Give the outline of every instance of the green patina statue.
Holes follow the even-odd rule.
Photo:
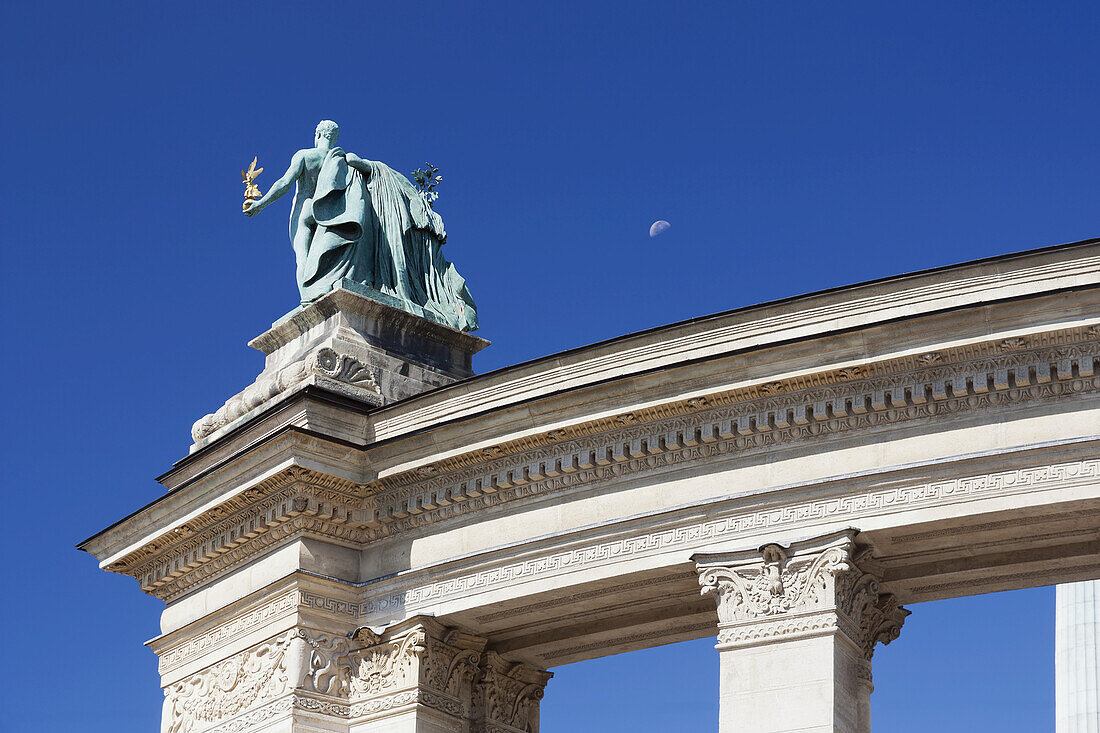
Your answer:
[[[297,278],[302,304],[310,303],[339,285],[352,288],[392,305],[466,332],[478,329],[476,307],[464,281],[440,250],[447,237],[441,218],[407,178],[382,163],[365,160],[334,146],[340,131],[336,123],[326,120],[316,126],[315,147],[295,152],[287,172],[243,212],[253,217],[297,184],[290,220],[290,237],[297,264]]]

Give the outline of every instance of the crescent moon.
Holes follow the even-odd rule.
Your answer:
[[[650,238],[654,238],[667,231],[672,227],[669,222],[665,220],[657,220],[650,226],[649,233]]]

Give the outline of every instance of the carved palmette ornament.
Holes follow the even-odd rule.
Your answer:
[[[315,352],[307,362],[309,371],[359,387],[378,391],[377,382],[370,367],[353,357],[345,354],[341,354],[326,346]]]
[[[254,383],[230,399],[217,412],[207,415],[195,423],[192,428],[192,437],[195,442],[204,438],[281,393],[291,389],[313,375],[322,376],[380,395],[380,391],[373,370],[354,356],[340,353],[329,347],[322,347],[306,357],[270,374],[261,374]]]

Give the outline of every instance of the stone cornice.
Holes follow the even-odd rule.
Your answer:
[[[334,521],[370,521],[357,510],[351,509],[365,493],[362,485],[337,477],[293,466],[271,476],[196,517],[173,528],[166,534],[117,560],[105,569],[115,572],[123,572],[144,582],[143,577],[150,572],[151,564],[159,560],[163,566],[158,580],[187,572],[189,564],[201,558],[222,554],[226,550],[243,544],[302,514],[320,514]],[[346,512],[341,518],[338,514],[341,509]]]
[[[1037,352],[1053,347],[1073,346],[1077,349],[1062,356],[1075,359],[1087,353],[1100,359],[1100,324],[974,343],[894,358],[850,364],[839,368],[780,380],[765,380],[735,389],[700,395],[564,427],[520,439],[478,449],[388,475],[365,486],[368,493],[389,492],[411,486],[416,488],[398,495],[408,496],[446,481],[449,473],[476,466],[493,470],[492,460],[617,430],[624,427],[685,416],[694,416],[708,409],[737,406],[740,413],[755,414],[781,403],[794,403],[800,395],[815,397],[801,400],[811,416],[815,406],[835,411],[835,403],[818,404],[813,391],[855,383],[854,391],[865,392],[873,399],[875,381],[908,373],[912,382],[935,386],[934,382],[955,380],[960,366],[972,366],[972,372],[982,371],[989,384],[974,383],[975,374],[967,374],[974,394],[984,394],[994,387],[1002,389],[1007,385],[996,383],[997,370],[1036,366],[1036,362],[1057,355]],[[1049,381],[1044,374],[1038,374],[1039,381]],[[760,400],[766,402],[762,407],[751,403]],[[1033,352],[1029,362],[1023,351]],[[1019,384],[1019,374],[1012,376]],[[861,405],[854,408],[862,414]]]
[[[146,591],[167,599],[174,598],[274,543],[305,532],[355,546],[414,530],[507,502],[578,489],[631,474],[667,470],[677,465],[708,458],[735,458],[791,444],[922,419],[934,419],[957,413],[1062,399],[1100,390],[1100,378],[1095,371],[1100,330],[1094,325],[851,366],[844,369],[684,400],[571,427],[565,435],[554,432],[465,454],[452,461],[426,465],[382,481],[361,484],[294,467],[269,478],[112,563],[107,569],[137,577]]]
[[[338,287],[307,306],[295,310],[274,323],[268,331],[253,339],[248,345],[266,354],[271,353],[330,318],[349,312],[371,317],[379,322],[405,332],[429,337],[433,339],[474,353],[490,345],[489,341],[413,314],[375,299],[342,287]]]
[[[1095,314],[1096,289],[1100,282],[1100,241],[1090,241],[974,262],[807,295],[693,320],[627,336],[495,372],[384,408],[359,427],[369,451],[390,439],[437,427],[443,422],[472,417],[551,394],[562,394],[611,379],[620,379],[738,352],[751,352],[800,341],[843,342],[853,330],[874,329],[889,343],[887,323],[903,318],[908,323],[938,323],[942,334],[951,334],[956,326],[970,326],[970,338],[977,337],[983,324],[993,328],[1000,323],[1002,336],[1050,327],[1039,323],[1065,322],[1070,312],[1058,312],[1056,292],[1077,291],[1067,304],[1077,303],[1077,319]],[[248,429],[166,474],[167,485],[174,488],[206,475],[223,456],[241,459],[259,437],[300,416],[288,414]],[[143,522],[157,512],[144,510],[120,527],[115,526],[81,544],[101,560],[112,558],[137,539]],[[1000,314],[1022,311],[1024,300],[1036,297],[1049,308],[1039,320],[1002,323]],[[408,456],[410,470],[432,470],[427,452]],[[371,453],[381,464],[398,457],[381,449]],[[857,349],[844,357],[859,365]],[[201,494],[217,482],[204,479]],[[409,481],[405,478],[387,475],[386,480]],[[563,425],[569,436],[574,426]],[[435,465],[437,472],[452,469]]]
[[[791,339],[814,338],[848,328],[862,328],[890,321],[1071,288],[1100,286],[1100,242],[1092,241],[1055,249],[1024,253],[845,287],[691,320],[596,344],[484,375],[472,381],[412,399],[376,414],[375,438],[388,438],[547,391],[573,389],[604,378],[669,367],[689,360],[747,348],[759,348]]]

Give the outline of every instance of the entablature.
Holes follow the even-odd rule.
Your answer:
[[[626,413],[471,452],[381,479],[359,483],[291,460],[220,502],[173,525],[168,531],[117,556],[106,568],[136,577],[146,591],[170,601],[294,537],[314,537],[353,548],[395,537],[410,539],[429,531],[433,525],[452,526],[516,501],[526,505],[558,495],[583,492],[631,477],[685,469],[695,464],[738,461],[803,445],[826,451],[831,444],[869,431],[882,436],[902,425],[966,416],[1000,422],[1007,412],[1073,399],[1100,390],[1096,368],[1100,350],[1096,326],[1081,326],[895,358],[787,380],[777,380]],[[322,437],[306,436],[309,442],[324,444]]]

